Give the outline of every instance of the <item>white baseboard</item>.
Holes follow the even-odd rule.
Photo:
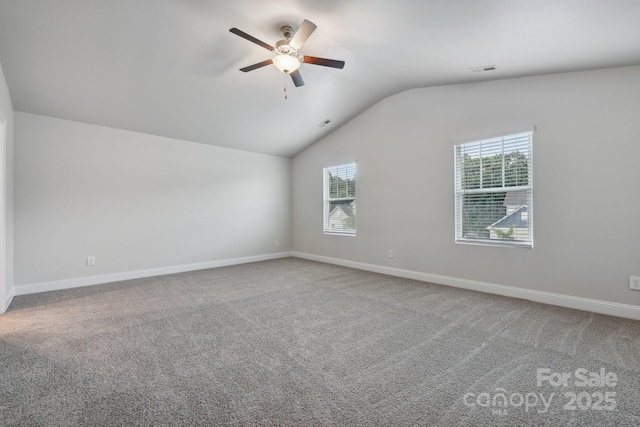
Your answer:
[[[640,320],[640,306],[623,304],[547,292],[520,288],[451,277],[431,274],[376,265],[298,252],[293,251],[291,255],[299,258],[337,265],[368,271],[405,278],[482,292],[523,299],[558,306],[619,317]]]
[[[9,307],[12,301],[16,294],[15,288],[12,285],[9,289],[8,293],[5,297],[3,302],[2,300],[2,305],[0,308],[0,314],[5,313]]]
[[[16,296],[42,292],[66,289],[134,279],[207,269],[235,265],[288,257],[292,256],[290,252],[283,252],[269,254],[221,260],[166,267],[108,274],[35,283],[14,286],[14,293]]]

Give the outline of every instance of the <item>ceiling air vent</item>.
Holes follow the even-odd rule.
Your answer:
[[[486,66],[485,66],[470,68],[471,71],[475,73],[493,71],[497,70],[497,66],[495,65],[488,65]]]
[[[318,127],[322,127],[321,128],[329,124],[332,121],[329,119],[325,119],[325,120],[321,122],[318,126]]]

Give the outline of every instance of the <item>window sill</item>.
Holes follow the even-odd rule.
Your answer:
[[[324,231],[323,235],[324,234],[327,235],[346,236],[355,237],[357,233],[353,232],[346,232],[328,231]]]
[[[516,248],[533,249],[533,242],[520,242],[484,240],[466,239],[462,238],[460,239],[456,239],[455,243],[458,244],[479,246],[503,247],[508,248]]]

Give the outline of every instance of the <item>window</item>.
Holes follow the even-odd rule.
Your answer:
[[[342,165],[324,168],[324,233],[329,234],[355,235],[356,231],[356,163]]]
[[[533,247],[532,146],[532,132],[526,132],[496,138],[462,144],[455,146],[455,184],[456,192],[455,213],[456,243],[469,243],[511,246]]]

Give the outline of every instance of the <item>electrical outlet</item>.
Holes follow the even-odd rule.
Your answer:
[[[634,276],[630,276],[629,288],[633,290],[640,290],[640,277]]]
[[[389,259],[393,259],[394,258],[394,254],[393,250],[388,250],[388,257]]]
[[[96,262],[96,257],[94,256],[88,256],[87,258],[86,265],[89,266],[95,266]]]
[[[275,240],[274,245],[275,247],[279,247],[279,240]]]

